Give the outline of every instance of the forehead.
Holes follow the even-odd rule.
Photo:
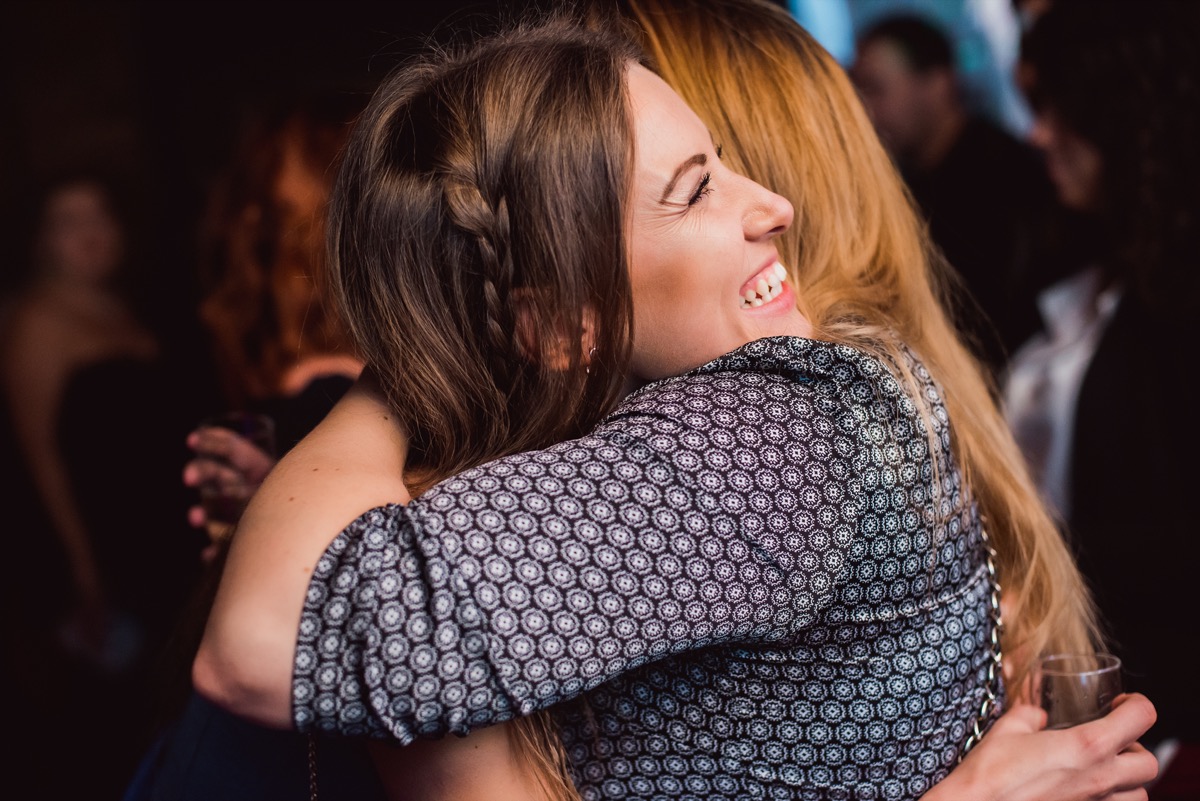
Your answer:
[[[107,198],[100,188],[90,184],[74,184],[57,190],[46,200],[44,208],[44,217],[52,219],[67,216],[77,216],[83,214],[94,214],[107,213],[108,207]]]
[[[630,111],[635,142],[636,171],[640,173],[648,169],[658,172],[674,170],[678,163],[696,153],[707,149],[711,143],[708,129],[696,114],[666,82],[644,67],[634,64],[629,67],[628,76]]]
[[[855,73],[868,74],[872,77],[906,77],[912,75],[913,71],[902,48],[894,41],[884,38],[868,39],[861,44],[854,68]]]

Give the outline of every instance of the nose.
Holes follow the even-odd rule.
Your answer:
[[[793,206],[787,199],[746,178],[750,191],[750,202],[743,219],[745,238],[749,241],[767,240],[787,230],[792,223],[794,216]]]

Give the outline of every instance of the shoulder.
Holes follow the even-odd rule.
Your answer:
[[[281,387],[284,395],[299,396],[325,385],[344,385],[348,387],[358,377],[362,370],[362,363],[350,355],[333,353],[310,356],[302,359],[286,371],[281,379]]]
[[[403,480],[405,445],[387,406],[352,388],[321,422],[280,460],[259,489],[239,526],[239,533],[252,528],[256,536],[289,537],[306,533],[326,542],[367,510],[389,504],[406,504],[410,498]]]
[[[715,360],[690,373],[649,384],[628,396],[599,429],[601,436],[640,440],[659,452],[675,453],[694,441],[706,447],[733,447],[765,437],[765,441],[783,442],[812,435],[814,430],[855,432],[860,422],[881,414],[911,413],[913,407],[892,369],[881,358],[850,346],[826,341],[788,337],[761,339]]]
[[[62,339],[69,327],[70,319],[44,292],[33,291],[21,298],[13,300],[6,316],[5,331],[7,337],[22,340],[32,340],[48,336]]]
[[[676,416],[711,408],[760,408],[772,399],[783,401],[817,397],[861,397],[865,386],[869,395],[874,387],[891,387],[895,383],[892,371],[880,358],[848,345],[821,340],[783,336],[757,340],[683,375],[654,382],[634,392],[619,406],[616,414],[633,412],[660,413]]]

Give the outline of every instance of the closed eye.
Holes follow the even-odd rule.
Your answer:
[[[688,207],[692,206],[699,202],[703,196],[708,194],[713,190],[710,186],[711,178],[711,172],[706,172],[702,177],[697,188],[688,201]]]

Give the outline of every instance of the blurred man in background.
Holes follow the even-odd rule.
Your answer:
[[[859,34],[851,73],[874,124],[929,223],[933,239],[960,274],[979,309],[968,306],[960,312],[961,327],[977,341],[981,355],[999,372],[1012,350],[1034,330],[1038,323],[1031,285],[1038,285],[1047,270],[1057,273],[1047,223],[1055,206],[1053,192],[1034,149],[970,106],[963,93],[952,41],[937,25],[921,16],[906,14],[883,17]]]

